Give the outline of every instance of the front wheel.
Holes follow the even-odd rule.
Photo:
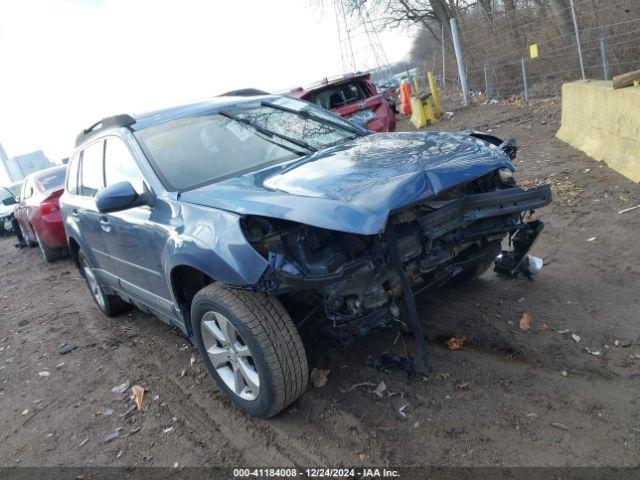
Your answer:
[[[204,359],[205,365],[224,393],[241,409],[254,416],[266,418],[276,415],[301,396],[308,382],[308,367],[306,354],[300,336],[288,313],[276,298],[260,294],[229,289],[214,283],[202,289],[193,299],[191,313],[194,340]]]

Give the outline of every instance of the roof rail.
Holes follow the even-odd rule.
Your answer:
[[[93,135],[107,128],[120,127],[128,127],[137,121],[131,116],[127,114],[121,114],[113,116],[106,117],[92,125],[88,128],[83,130],[77,135],[75,144],[77,148],[80,144]]]

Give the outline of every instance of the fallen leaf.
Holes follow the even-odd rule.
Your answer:
[[[537,331],[545,331],[549,330],[549,326],[545,323],[542,323],[537,329]]]
[[[464,344],[464,343],[468,341],[468,339],[465,335],[465,337],[452,337],[444,342],[448,349],[453,350],[457,350],[461,349]]]
[[[313,368],[311,372],[310,377],[312,383],[314,387],[319,388],[325,386],[327,382],[330,370],[322,370],[324,369]]]
[[[533,317],[531,314],[527,313],[523,313],[522,317],[520,320],[519,324],[519,328],[524,331],[528,331],[530,329],[533,322]]]
[[[132,393],[132,399],[134,400],[138,410],[141,410],[143,400],[145,391],[144,388],[138,385],[133,385],[131,389]]]

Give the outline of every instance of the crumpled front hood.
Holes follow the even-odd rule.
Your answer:
[[[466,183],[501,167],[513,168],[507,156],[497,147],[463,133],[433,132],[405,132],[372,134],[316,153],[303,159],[227,180],[182,193],[182,201],[228,210],[241,214],[251,214],[290,220],[323,228],[361,234],[376,234],[384,229],[389,212],[414,202],[428,198],[456,185]]]

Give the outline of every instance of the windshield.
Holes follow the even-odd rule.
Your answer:
[[[360,135],[359,131],[345,121],[306,102],[287,98],[278,98],[269,103],[256,101],[232,105],[217,113],[185,117],[158,124],[135,133],[143,148],[157,168],[157,172],[168,189],[181,191],[228,178],[309,155],[317,150],[329,147]]]
[[[4,186],[0,187],[0,202],[4,205],[11,205],[14,203],[10,201],[19,196],[22,183],[16,183],[16,184]]]
[[[11,192],[15,198],[16,197],[19,196],[22,185],[22,183],[19,183],[8,187]]]

